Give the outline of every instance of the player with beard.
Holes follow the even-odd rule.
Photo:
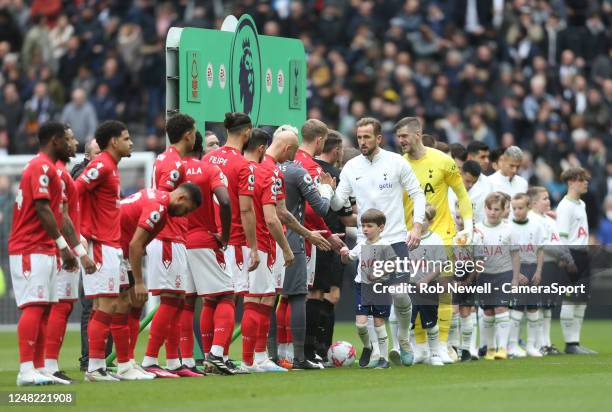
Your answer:
[[[126,126],[119,121],[107,121],[100,124],[95,133],[95,138],[102,152],[88,164],[76,182],[81,208],[81,232],[88,242],[89,253],[98,267],[97,272],[83,278],[85,296],[94,299],[92,316],[88,326],[89,348],[89,365],[85,378],[89,381],[111,381],[135,379],[142,374],[129,362],[129,339],[128,316],[129,305],[119,300],[120,284],[120,261],[122,252],[120,246],[120,178],[117,166],[121,158],[131,156],[132,141]],[[118,378],[106,373],[105,346],[109,330],[111,331],[116,347],[118,364]]]
[[[453,190],[458,200],[459,210],[464,223],[464,230],[457,236],[465,238],[466,244],[471,241],[473,226],[472,206],[466,190],[458,167],[452,158],[435,149],[426,147],[422,144],[422,129],[419,119],[412,117],[407,117],[400,120],[394,127],[397,138],[405,154],[404,158],[410,165],[422,187],[428,203],[432,204],[436,210],[436,216],[429,229],[438,234],[443,241],[445,246],[451,246],[455,232],[454,220],[449,206],[448,197],[449,187]],[[438,309],[438,322],[441,342],[439,354],[444,363],[453,363],[446,348],[449,330],[451,325],[452,308],[449,294],[443,294]],[[408,217],[412,215],[413,202],[404,194],[404,202],[406,221],[406,226],[411,228],[411,222]],[[425,343],[425,332],[421,327],[421,322],[417,319],[415,326],[415,338],[418,345]],[[421,350],[415,354],[420,358]],[[454,253],[449,249],[449,257]],[[395,330],[392,331],[395,339]]]
[[[245,113],[235,112],[229,112],[225,114],[224,125],[227,131],[227,139],[225,145],[205,155],[202,161],[218,166],[227,179],[232,213],[230,236],[228,245],[224,252],[224,258],[227,265],[227,269],[231,274],[235,294],[242,295],[248,291],[248,273],[259,266],[259,256],[257,250],[255,213],[252,200],[254,189],[255,178],[249,166],[249,162],[243,157],[242,152],[250,137],[252,129],[251,119]],[[224,362],[228,361],[228,350],[232,339],[228,339],[224,347]]]
[[[217,166],[200,160],[203,150],[203,140],[200,133],[196,133],[196,140],[192,151],[185,159],[187,180],[197,185],[203,193],[203,203],[197,211],[189,217],[187,238],[188,260],[188,267],[195,284],[196,293],[202,298],[203,307],[200,317],[200,334],[206,362],[219,373],[227,375],[233,374],[223,360],[226,343],[231,337],[234,327],[235,311],[234,292],[231,273],[227,271],[223,251],[229,239],[231,224],[231,206],[226,177]],[[181,354],[185,365],[195,371],[195,362],[192,355],[194,344],[193,340],[181,339]],[[192,335],[192,325],[186,322],[181,324],[183,338]],[[215,205],[218,203],[221,233],[217,231]]]
[[[379,121],[373,118],[362,118],[356,124],[357,138],[362,154],[347,162],[340,175],[341,179],[332,201],[332,210],[338,210],[348,205],[350,196],[354,196],[357,204],[358,220],[358,241],[363,238],[360,225],[361,214],[371,208],[381,210],[386,217],[387,223],[381,237],[391,243],[397,256],[401,258],[408,258],[408,249],[417,247],[420,242],[421,227],[425,212],[425,196],[414,173],[409,164],[399,155],[380,148],[382,140],[382,127]],[[400,344],[400,357],[402,365],[409,366],[414,362],[409,339],[409,330],[411,321],[412,303],[408,293],[393,295],[394,310],[398,321],[398,340]],[[405,190],[414,202],[412,229],[408,232],[402,208],[403,196]],[[399,273],[394,276],[398,278],[409,274]]]
[[[69,137],[66,126],[56,122],[49,122],[42,125],[38,134],[40,152],[25,166],[19,185],[19,190],[15,199],[11,229],[8,243],[11,277],[17,305],[22,312],[17,327],[20,361],[20,366],[17,381],[18,386],[52,384],[57,380],[44,369],[44,355],[49,304],[57,301],[56,291],[57,255],[58,251],[63,262],[63,269],[73,272],[73,276],[77,276],[78,264],[67,242],[59,230],[62,220],[62,182],[56,167],[57,160],[68,161],[71,152]],[[83,255],[82,245],[76,254]]]
[[[80,272],[69,272],[61,268],[57,275],[57,294],[58,302],[51,304],[48,322],[48,329],[45,350],[45,370],[53,375],[58,383],[73,383],[72,379],[59,369],[58,361],[59,355],[66,329],[68,318],[73,310],[73,305],[78,299]],[[80,241],[80,212],[78,194],[76,190],[76,184],[65,166],[69,159],[60,158],[55,162],[62,181],[62,188],[64,201],[62,207],[63,214],[61,231],[67,238],[69,243],[76,245],[75,251],[81,254],[80,259],[86,273],[92,273],[96,270],[95,263],[87,256],[85,248]],[[78,143],[71,129],[67,128],[65,132],[69,140],[70,158],[75,156]]]
[[[187,231],[187,219],[183,217],[171,217],[166,225],[157,236],[147,247],[147,261],[149,281],[148,287],[151,294],[160,296],[160,305],[151,322],[151,330],[145,356],[141,366],[148,372],[164,378],[189,377],[201,377],[202,375],[193,371],[181,364],[179,357],[179,346],[181,335],[181,322],[193,323],[193,303],[195,296],[186,302],[184,296],[196,294],[187,269],[187,255],[185,235]],[[195,140],[195,120],[186,114],[177,114],[166,121],[166,131],[170,145],[166,151],[158,156],[155,162],[152,186],[156,189],[170,192],[184,182],[186,176],[182,158],[192,150]],[[167,370],[160,368],[157,359],[161,345],[165,343]]]

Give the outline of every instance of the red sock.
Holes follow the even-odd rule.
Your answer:
[[[112,319],[111,315],[100,310],[97,310],[90,321],[88,330],[89,346],[89,359],[105,359],[106,347],[109,332],[111,325]]]
[[[273,309],[271,306],[260,304],[258,306],[259,313],[259,317],[257,337],[255,347],[255,352],[261,353],[262,352],[266,352],[267,348],[267,343],[268,335],[270,327],[270,317]]]
[[[231,342],[235,321],[235,304],[232,298],[225,298],[218,301],[214,314],[214,332],[212,342],[213,345],[224,346],[224,355],[227,355],[227,351]]]
[[[277,343],[282,344],[287,343],[286,326],[286,317],[288,302],[286,298],[281,297],[276,311],[277,323]]]
[[[170,326],[169,333],[165,343],[166,355],[166,359],[179,359],[179,347],[181,334],[180,323],[181,315],[183,310],[184,304],[184,299],[179,299],[177,309],[171,321]]]
[[[35,344],[37,341],[40,328],[41,320],[46,310],[46,305],[34,305],[23,308],[17,326],[20,362],[34,362],[34,356]]]
[[[116,350],[117,360],[118,363],[125,363],[130,361],[130,330],[128,324],[129,315],[126,313],[124,314],[116,314],[112,315],[111,324],[111,331]]]
[[[142,311],[142,307],[139,308],[133,307],[129,315],[128,320],[128,325],[130,332],[130,351],[129,355],[130,359],[135,359],[134,355],[135,347],[137,343],[138,336],[140,327],[140,320]]]
[[[241,324],[243,340],[243,351],[242,358],[246,365],[252,365],[253,363],[254,351],[257,337],[259,314],[257,311],[258,304],[251,302],[246,302],[244,305],[244,310]]]
[[[170,331],[170,325],[177,311],[180,299],[181,298],[174,297],[162,296],[160,299],[160,304],[152,320],[147,346],[145,354],[150,357],[157,358],[161,347],[166,339],[167,339]]]
[[[209,353],[213,342],[214,328],[214,320],[215,310],[217,305],[217,301],[208,299],[205,299],[202,310],[200,320],[200,327],[203,350],[204,354]]]
[[[194,340],[193,328],[194,318],[194,305],[190,304],[185,304],[182,311],[180,319],[180,353],[182,359],[193,358]]]
[[[41,318],[39,326],[39,331],[36,342],[35,346],[34,359],[34,364],[35,368],[43,368],[44,366],[45,352],[46,338],[48,326],[48,321],[50,310],[50,306],[46,304],[45,310]]]
[[[51,305],[47,327],[47,333],[45,351],[45,359],[58,359],[60,350],[64,337],[66,329],[68,318],[73,308],[72,302],[58,302]]]
[[[292,335],[291,330],[291,321],[290,323],[291,315],[291,305],[287,304],[285,318],[286,341],[286,343],[293,343]]]

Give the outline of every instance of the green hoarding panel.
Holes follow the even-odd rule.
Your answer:
[[[290,124],[299,128],[306,119],[306,58],[302,42],[294,39],[258,35],[255,25],[250,16],[244,14],[238,22],[235,32],[188,28],[182,30],[179,43],[179,110],[194,117],[201,124],[206,121],[222,122],[226,111],[240,111],[248,114],[255,125],[273,125]]]

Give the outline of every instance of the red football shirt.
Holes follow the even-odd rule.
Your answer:
[[[90,162],[76,181],[76,185],[79,197],[81,212],[81,232],[85,238],[97,241],[108,246],[120,248],[120,178],[117,163],[108,152],[103,151]]]
[[[80,214],[79,197],[75,182],[66,168],[64,163],[58,160],[56,166],[61,179],[64,201],[68,206],[68,213],[72,222],[78,238],[80,234],[80,222],[81,218]]]
[[[55,166],[49,157],[40,151],[26,166],[23,171],[13,209],[12,224],[8,242],[8,254],[13,255],[38,254],[55,255],[57,250],[55,241],[47,235],[37,215],[34,201],[47,198],[59,228],[62,220],[61,208],[62,196],[61,179]]]
[[[212,234],[218,232],[215,215],[215,200],[213,199],[214,191],[217,187],[227,186],[227,180],[219,167],[195,158],[188,157],[185,162],[186,176],[186,180],[199,186],[202,193],[202,203],[199,208],[189,215],[188,220],[187,245],[187,249],[208,248],[215,249],[220,247],[218,243]]]
[[[268,254],[275,249],[275,242],[265,222],[265,217],[263,209],[264,205],[276,205],[277,201],[277,176],[274,169],[269,167],[269,163],[263,164],[258,164],[255,162],[250,162],[255,169],[255,187],[254,191],[253,202],[256,218],[256,232],[258,249]]]
[[[155,189],[170,192],[176,189],[185,179],[185,170],[183,160],[177,150],[171,145],[166,151],[158,156],[154,164],[153,183],[152,187]],[[187,231],[187,217],[169,217],[167,225],[162,230],[155,238],[162,240],[185,244],[185,235]]]
[[[207,154],[202,160],[218,166],[226,177],[228,182],[228,190],[230,198],[232,210],[232,223],[229,244],[233,245],[246,246],[246,240],[243,229],[241,219],[239,203],[239,196],[253,196],[255,177],[249,163],[242,155],[239,150],[225,146]]]
[[[300,149],[297,150],[295,158],[295,162],[299,164],[306,169],[317,185],[319,184],[320,176],[323,171],[321,167],[313,158],[310,154]],[[328,227],[323,218],[314,212],[309,203],[306,203],[305,212],[305,221],[304,226],[310,230],[325,230],[328,232],[323,235],[326,237],[330,236],[331,232]]]
[[[168,209],[170,198],[169,193],[164,191],[152,189],[144,189],[122,200],[120,204],[121,228],[121,246],[123,250],[123,257],[129,258],[129,245],[138,226],[149,232],[154,237],[163,229],[168,220]]]

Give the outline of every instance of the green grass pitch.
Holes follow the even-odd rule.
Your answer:
[[[70,376],[80,381],[77,385],[30,388],[17,388],[15,384],[18,361],[16,333],[0,333],[0,391],[76,391],[76,407],[66,406],[62,408],[87,411],[194,411],[198,410],[217,411],[385,411],[446,411],[450,412],[473,411],[610,411],[612,397],[612,321],[587,321],[583,327],[583,344],[599,352],[597,356],[551,356],[542,358],[487,362],[483,360],[435,368],[430,366],[394,367],[388,370],[361,370],[357,367],[229,377],[212,376],[196,379],[156,380],[147,382],[83,383],[83,374],[76,368],[80,349],[80,338],[78,332],[68,332],[62,349],[60,363]],[[337,326],[335,339],[358,343],[353,324],[344,323]],[[559,346],[562,341],[558,324],[555,319],[552,338]],[[137,349],[137,357],[142,356],[146,338],[143,333]],[[240,340],[232,345],[232,357],[239,359]],[[16,409],[0,405],[2,412]],[[49,410],[48,406],[39,409]]]

